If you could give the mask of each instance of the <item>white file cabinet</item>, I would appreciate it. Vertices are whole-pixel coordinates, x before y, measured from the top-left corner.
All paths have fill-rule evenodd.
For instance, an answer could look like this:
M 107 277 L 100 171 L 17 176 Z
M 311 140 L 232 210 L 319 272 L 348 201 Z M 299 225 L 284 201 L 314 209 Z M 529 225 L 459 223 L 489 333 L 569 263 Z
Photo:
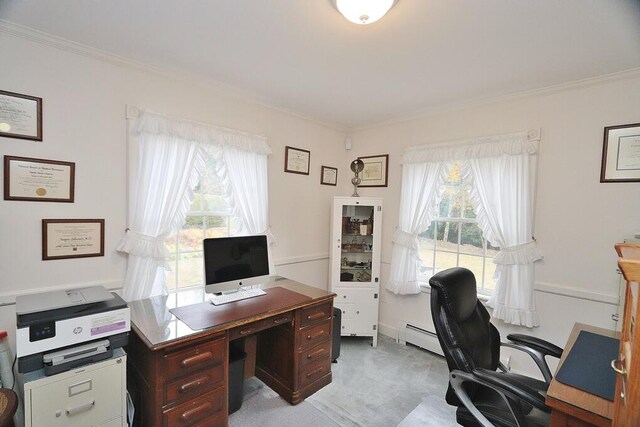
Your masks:
M 31 372 L 24 375 L 24 391 L 25 427 L 99 427 L 126 427 L 126 355 L 122 349 L 116 349 L 112 358 L 51 376 L 44 376 L 43 370 Z

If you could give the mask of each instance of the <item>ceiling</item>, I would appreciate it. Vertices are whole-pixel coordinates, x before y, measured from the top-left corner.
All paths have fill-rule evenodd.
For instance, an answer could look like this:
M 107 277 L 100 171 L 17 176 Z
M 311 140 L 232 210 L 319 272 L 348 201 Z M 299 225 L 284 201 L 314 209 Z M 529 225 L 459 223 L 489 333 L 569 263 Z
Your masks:
M 346 130 L 351 130 L 463 103 L 482 100 L 640 68 L 640 0 L 399 0 L 383 19 L 368 26 L 356 26 L 342 17 L 328 0 L 0 0 L 0 19 L 37 30 L 171 72 L 220 83 L 256 100 Z

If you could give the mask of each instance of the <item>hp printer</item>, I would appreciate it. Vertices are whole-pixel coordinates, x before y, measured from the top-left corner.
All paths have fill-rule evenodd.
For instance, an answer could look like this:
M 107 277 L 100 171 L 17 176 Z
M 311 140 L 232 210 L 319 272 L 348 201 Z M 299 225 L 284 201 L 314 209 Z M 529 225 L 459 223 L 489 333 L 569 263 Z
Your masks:
M 130 310 L 124 300 L 115 293 L 109 293 L 102 285 L 88 288 L 65 290 L 21 296 L 16 297 L 17 330 L 16 337 L 16 350 L 18 361 L 18 371 L 24 373 L 44 368 L 45 375 L 51 375 L 83 365 L 110 358 L 114 349 L 127 345 L 130 328 Z

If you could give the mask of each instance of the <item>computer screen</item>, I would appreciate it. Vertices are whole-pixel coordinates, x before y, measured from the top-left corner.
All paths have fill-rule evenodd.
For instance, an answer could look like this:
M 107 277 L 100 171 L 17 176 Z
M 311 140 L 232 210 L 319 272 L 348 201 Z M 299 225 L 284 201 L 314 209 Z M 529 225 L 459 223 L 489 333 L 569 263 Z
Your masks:
M 205 284 L 205 293 L 216 293 L 236 291 L 241 287 L 258 284 L 267 281 L 270 273 L 270 268 L 267 239 L 265 235 L 256 235 L 252 236 L 244 236 L 203 239 Z

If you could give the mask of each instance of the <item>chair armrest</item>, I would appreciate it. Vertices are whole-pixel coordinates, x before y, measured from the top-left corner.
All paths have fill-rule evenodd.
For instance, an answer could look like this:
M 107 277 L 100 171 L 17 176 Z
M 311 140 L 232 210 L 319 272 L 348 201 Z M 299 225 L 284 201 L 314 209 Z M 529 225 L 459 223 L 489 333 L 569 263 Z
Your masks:
M 540 370 L 546 383 L 549 384 L 553 377 L 551 372 L 545 359 L 545 356 L 551 356 L 560 358 L 563 350 L 551 343 L 535 337 L 519 334 L 510 334 L 506 337 L 512 342 L 501 342 L 501 346 L 512 348 L 525 352 L 530 355 Z
M 491 372 L 497 376 L 501 375 L 493 371 L 480 372 L 476 370 L 471 373 L 459 370 L 454 370 L 450 372 L 450 384 L 454 390 L 458 398 L 466 408 L 483 427 L 494 427 L 494 424 L 487 419 L 474 404 L 463 385 L 466 382 L 472 382 L 491 389 L 498 393 L 505 402 L 518 426 L 525 426 L 519 422 L 523 419 L 519 401 L 522 396 L 526 396 L 524 400 L 533 404 L 538 408 L 541 401 L 544 403 L 544 398 L 535 391 L 524 385 L 524 389 L 530 389 L 526 391 L 517 390 L 513 382 L 505 381 L 500 380 L 491 375 Z M 543 405 L 542 409 L 548 412 L 550 409 Z
M 477 369 L 474 369 L 473 374 L 477 377 L 485 381 L 509 392 L 519 399 L 523 400 L 538 408 L 548 413 L 550 412 L 550 408 L 545 405 L 545 397 L 539 393 L 540 392 L 511 376 L 482 368 Z
M 542 353 L 558 358 L 562 357 L 563 349 L 545 340 L 535 337 L 527 335 L 519 334 L 509 334 L 506 338 L 510 341 L 527 346 L 531 348 L 535 348 Z

